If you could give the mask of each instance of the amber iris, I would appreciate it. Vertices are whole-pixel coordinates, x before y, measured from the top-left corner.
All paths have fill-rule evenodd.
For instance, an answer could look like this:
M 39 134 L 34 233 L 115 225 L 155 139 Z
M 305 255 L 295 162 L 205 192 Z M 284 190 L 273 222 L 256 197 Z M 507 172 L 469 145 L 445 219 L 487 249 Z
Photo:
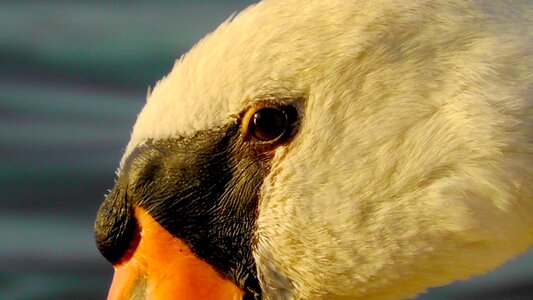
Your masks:
M 282 111 L 278 109 L 274 108 L 267 107 L 259 110 L 255 112 L 252 118 L 252 121 L 250 125 L 249 132 L 253 137 L 259 140 L 264 142 L 271 141 L 275 140 L 284 134 L 287 128 L 288 122 L 286 114 Z

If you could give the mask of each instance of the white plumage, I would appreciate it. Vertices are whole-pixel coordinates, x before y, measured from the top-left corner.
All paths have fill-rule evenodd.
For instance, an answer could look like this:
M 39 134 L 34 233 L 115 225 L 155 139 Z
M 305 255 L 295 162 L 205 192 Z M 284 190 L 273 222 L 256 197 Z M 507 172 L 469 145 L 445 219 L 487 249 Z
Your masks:
M 271 170 L 261 188 L 255 257 L 265 299 L 347 298 L 352 299 L 397 299 L 414 295 L 429 287 L 441 285 L 491 270 L 506 260 L 528 249 L 533 242 L 533 6 L 531 1 L 434 0 L 398 1 L 297 0 L 285 1 L 268 0 L 255 5 L 223 24 L 176 63 L 171 73 L 156 85 L 138 119 L 125 155 L 146 139 L 185 135 L 222 124 L 232 119 L 254 101 L 285 99 L 304 99 L 296 104 L 303 112 L 299 131 L 291 143 L 276 150 Z

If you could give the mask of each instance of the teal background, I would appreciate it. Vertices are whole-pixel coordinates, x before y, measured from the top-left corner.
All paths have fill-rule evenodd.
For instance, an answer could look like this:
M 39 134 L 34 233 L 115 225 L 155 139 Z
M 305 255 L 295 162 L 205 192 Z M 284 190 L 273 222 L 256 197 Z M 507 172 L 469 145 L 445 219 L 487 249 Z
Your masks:
M 175 59 L 188 50 L 195 42 L 234 12 L 245 7 L 254 1 L 82 1 L 4 1 L 0 2 L 0 299 L 104 299 L 112 276 L 112 269 L 99 254 L 93 242 L 92 226 L 96 211 L 106 191 L 113 186 L 114 173 L 137 115 L 144 103 L 147 89 L 170 70 Z M 529 253 L 488 275 L 433 290 L 417 299 L 533 299 L 533 253 Z

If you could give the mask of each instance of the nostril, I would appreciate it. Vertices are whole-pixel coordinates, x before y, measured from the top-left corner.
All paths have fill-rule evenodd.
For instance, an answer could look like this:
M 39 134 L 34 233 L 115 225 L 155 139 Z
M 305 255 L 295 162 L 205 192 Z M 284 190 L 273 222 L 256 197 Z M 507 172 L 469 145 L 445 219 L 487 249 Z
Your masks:
M 118 181 L 115 187 L 106 198 L 98 211 L 95 223 L 95 238 L 97 247 L 103 256 L 110 262 L 115 265 L 120 263 L 125 259 L 129 259 L 140 241 L 140 236 L 137 224 L 127 197 L 125 189 L 120 187 L 120 183 Z

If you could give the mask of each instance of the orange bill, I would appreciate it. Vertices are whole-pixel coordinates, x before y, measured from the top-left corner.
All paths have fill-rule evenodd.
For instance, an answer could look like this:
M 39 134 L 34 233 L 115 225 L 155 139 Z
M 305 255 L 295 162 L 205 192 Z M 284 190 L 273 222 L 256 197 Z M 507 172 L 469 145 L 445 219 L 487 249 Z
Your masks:
M 146 212 L 140 208 L 135 208 L 135 216 L 139 225 L 139 236 L 137 241 L 123 261 L 116 265 L 113 280 L 107 300 L 145 299 L 154 300 L 177 299 L 212 299 L 231 300 L 242 299 L 243 293 L 237 286 L 223 277 L 207 263 L 199 259 L 184 242 L 170 234 L 162 227 Z

